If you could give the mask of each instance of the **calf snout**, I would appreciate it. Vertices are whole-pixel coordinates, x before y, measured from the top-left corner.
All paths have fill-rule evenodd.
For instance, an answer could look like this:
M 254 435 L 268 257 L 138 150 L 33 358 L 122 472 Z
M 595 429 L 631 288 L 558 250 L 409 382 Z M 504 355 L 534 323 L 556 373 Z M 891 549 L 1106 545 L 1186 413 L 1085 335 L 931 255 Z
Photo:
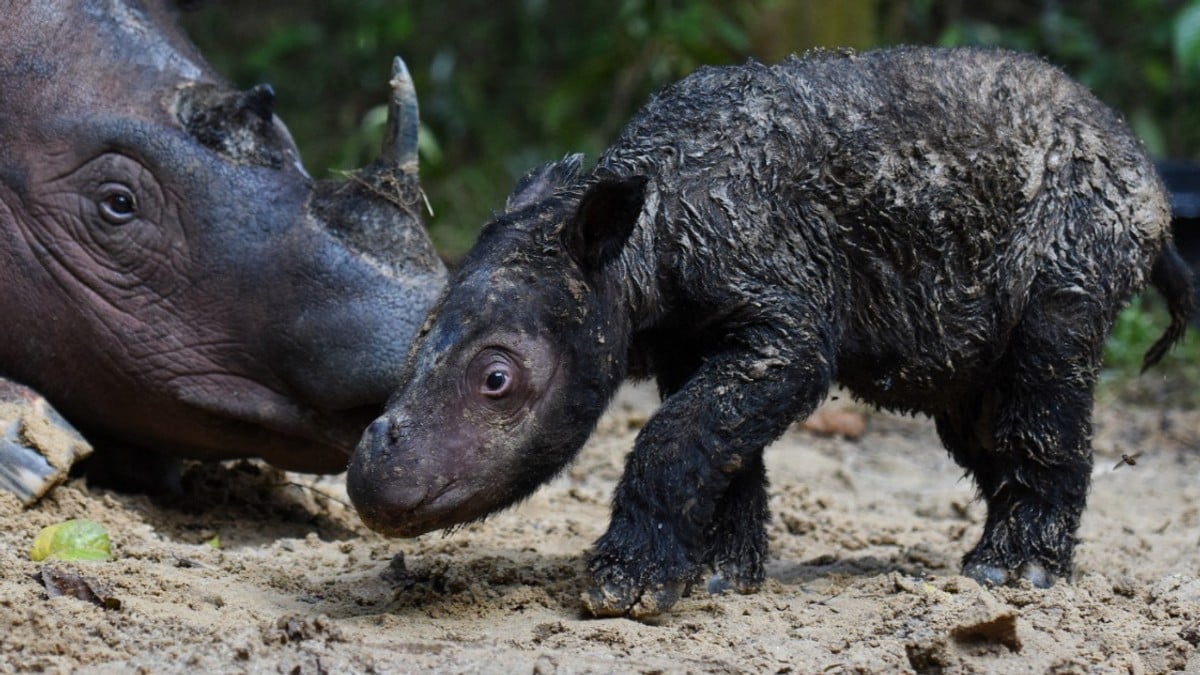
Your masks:
M 364 523 L 373 530 L 390 535 L 411 536 L 404 524 L 396 520 L 397 515 L 416 511 L 437 488 L 418 478 L 414 471 L 416 462 L 412 456 L 405 457 L 404 425 L 383 415 L 371 423 L 365 431 L 351 460 L 347 475 L 347 489 L 349 497 Z

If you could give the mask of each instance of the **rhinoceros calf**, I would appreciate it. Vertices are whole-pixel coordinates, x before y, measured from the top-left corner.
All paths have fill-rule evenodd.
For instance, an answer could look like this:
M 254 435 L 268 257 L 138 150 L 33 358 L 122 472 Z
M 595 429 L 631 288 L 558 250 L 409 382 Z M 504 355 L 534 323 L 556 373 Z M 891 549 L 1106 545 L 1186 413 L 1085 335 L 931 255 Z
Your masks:
M 1172 327 L 1146 357 L 1152 364 L 1183 331 L 1191 297 L 1189 276 L 1170 243 L 1165 193 L 1141 146 L 1114 114 L 1061 72 L 1036 58 L 997 51 L 908 48 L 855 55 L 818 54 L 772 66 L 704 68 L 661 93 L 633 119 L 591 173 L 579 179 L 577 158 L 552 165 L 523 179 L 502 214 L 487 226 L 417 339 L 403 386 L 357 448 L 348 475 L 349 492 L 365 523 L 382 532 L 410 536 L 477 518 L 526 496 L 574 457 L 620 382 L 628 375 L 654 375 L 665 400 L 640 433 L 614 497 L 611 525 L 590 556 L 594 585 L 584 603 L 595 614 L 649 615 L 669 607 L 699 572 L 713 567 L 730 586 L 749 591 L 763 580 L 767 506 L 762 448 L 819 405 L 834 381 L 880 407 L 931 415 L 950 454 L 973 476 L 989 511 L 982 538 L 963 560 L 964 573 L 988 584 L 1027 579 L 1040 587 L 1069 572 L 1091 473 L 1090 414 L 1103 343 L 1118 310 L 1150 277 L 1170 302 Z
M 407 344 L 444 284 L 445 272 L 422 227 L 416 156 L 416 100 L 403 63 L 395 62 L 389 135 L 380 159 L 345 182 L 315 181 L 306 173 L 285 127 L 272 113 L 273 93 L 267 85 L 236 92 L 203 60 L 178 27 L 171 3 L 152 0 L 0 1 L 0 278 L 0 376 L 22 385 L 9 399 L 33 401 L 39 393 L 101 449 L 133 448 L 197 458 L 261 457 L 285 469 L 326 472 L 342 470 L 365 424 L 378 414 L 398 378 Z M 28 500 L 44 489 L 51 470 L 14 433 L 0 440 L 0 481 Z

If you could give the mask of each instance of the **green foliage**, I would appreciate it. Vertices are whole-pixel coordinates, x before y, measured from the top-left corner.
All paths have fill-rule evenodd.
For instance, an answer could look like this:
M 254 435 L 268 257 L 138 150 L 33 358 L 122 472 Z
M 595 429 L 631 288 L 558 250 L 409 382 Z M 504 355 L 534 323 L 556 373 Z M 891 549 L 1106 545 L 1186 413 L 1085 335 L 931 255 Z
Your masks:
M 1200 0 L 1135 0 L 1062 3 L 1050 1 L 1010 0 L 968 5 L 945 0 L 922 0 L 901 5 L 908 10 L 896 18 L 889 40 L 931 42 L 949 46 L 964 45 L 999 46 L 1041 54 L 1096 92 L 1097 96 L 1124 113 L 1152 154 L 1161 157 L 1200 159 L 1200 61 Z
M 815 46 L 833 47 L 901 43 L 996 45 L 1045 55 L 1123 113 L 1154 154 L 1200 160 L 1200 0 L 1100 0 L 1072 3 L 1049 0 L 997 0 L 985 3 L 938 0 L 812 2 L 808 0 L 592 0 L 571 3 L 543 0 L 447 0 L 436 2 L 266 0 L 255 3 L 214 3 L 185 17 L 190 33 L 213 64 L 242 88 L 267 80 L 277 88 L 280 116 L 288 123 L 314 176 L 325 177 L 369 162 L 382 138 L 390 57 L 403 55 L 416 81 L 423 121 L 421 139 L 422 179 L 435 213 L 429 228 L 442 254 L 452 260 L 461 255 L 519 176 L 532 167 L 570 152 L 584 151 L 593 159 L 652 92 L 703 64 L 739 62 L 752 55 L 771 60 Z M 1161 331 L 1162 315 L 1147 314 L 1140 304 L 1122 314 L 1107 351 L 1111 373 L 1132 377 L 1140 366 L 1141 355 Z M 1183 372 L 1200 371 L 1194 344 L 1169 357 Z
M 423 181 L 436 214 L 429 224 L 438 247 L 451 259 L 461 254 L 521 173 L 538 164 L 579 150 L 594 158 L 652 92 L 703 64 L 738 62 L 752 55 L 771 60 L 815 46 L 841 47 L 900 42 L 997 45 L 1044 54 L 1123 111 L 1154 153 L 1200 159 L 1200 0 L 1144 0 L 1065 3 L 1048 0 L 999 0 L 987 3 L 929 0 L 888 3 L 858 0 L 829 3 L 800 0 L 614 0 L 567 3 L 544 0 L 446 0 L 442 2 L 267 0 L 256 3 L 215 2 L 185 16 L 189 31 L 212 63 L 242 88 L 269 80 L 279 94 L 279 114 L 287 121 L 313 174 L 321 178 L 369 162 L 382 138 L 390 56 L 404 56 L 416 81 L 424 121 L 421 140 Z
M 1156 297 L 1149 296 L 1133 303 L 1119 314 L 1106 345 L 1104 357 L 1105 370 L 1101 380 L 1101 388 L 1105 395 L 1119 397 L 1129 402 L 1154 404 L 1165 403 L 1180 407 L 1195 407 L 1200 404 L 1200 393 L 1192 383 L 1200 381 L 1200 342 L 1191 331 L 1162 361 L 1143 374 L 1141 370 L 1143 356 L 1169 325 L 1169 316 L 1162 302 Z
M 450 0 L 438 3 L 394 3 L 372 0 L 344 3 L 273 0 L 250 8 L 216 3 L 186 17 L 190 32 L 213 64 L 242 88 L 270 80 L 279 95 L 279 115 L 288 123 L 314 176 L 322 177 L 369 162 L 382 138 L 388 67 L 393 53 L 404 57 L 416 81 L 422 116 L 422 180 L 436 215 L 429 224 L 439 249 L 451 259 L 466 251 L 477 230 L 502 202 L 517 178 L 533 166 L 579 150 L 593 157 L 610 142 L 621 125 L 655 90 L 702 64 L 744 59 L 750 46 L 745 22 L 762 2 L 621 0 L 614 2 L 553 3 L 546 0 Z
M 1173 39 L 1173 47 L 1177 65 L 1179 69 L 1190 77 L 1198 75 L 1200 70 L 1200 2 L 1193 2 L 1181 10 L 1175 22 Z

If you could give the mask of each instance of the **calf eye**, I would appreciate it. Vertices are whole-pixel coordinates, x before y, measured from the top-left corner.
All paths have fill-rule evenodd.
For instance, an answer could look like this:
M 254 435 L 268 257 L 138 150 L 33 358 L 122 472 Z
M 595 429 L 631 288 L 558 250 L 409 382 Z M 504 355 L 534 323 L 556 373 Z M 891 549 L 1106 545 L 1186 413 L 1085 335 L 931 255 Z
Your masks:
M 105 189 L 98 203 L 99 211 L 103 219 L 112 225 L 123 225 L 133 220 L 137 215 L 137 204 L 135 196 L 129 189 L 121 185 L 108 185 Z
M 500 398 L 508 394 L 511 388 L 512 377 L 506 365 L 500 364 L 495 364 L 489 370 L 484 380 L 481 392 L 486 396 L 493 398 Z
M 485 386 L 488 391 L 499 391 L 508 381 L 508 377 L 504 372 L 496 370 L 490 373 L 486 379 Z
M 496 409 L 507 409 L 518 404 L 526 391 L 525 373 L 521 365 L 509 351 L 498 347 L 488 347 L 483 349 L 471 360 L 466 369 L 464 382 L 472 396 L 477 399 L 485 399 L 484 403 Z

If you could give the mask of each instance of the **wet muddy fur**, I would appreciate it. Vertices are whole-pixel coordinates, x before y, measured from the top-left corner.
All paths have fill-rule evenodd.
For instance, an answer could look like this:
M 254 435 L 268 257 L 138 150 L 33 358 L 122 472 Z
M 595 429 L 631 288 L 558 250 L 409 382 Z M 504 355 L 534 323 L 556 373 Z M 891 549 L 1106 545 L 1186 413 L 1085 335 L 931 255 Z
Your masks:
M 768 511 L 762 448 L 820 404 L 835 381 L 875 406 L 930 415 L 947 449 L 975 480 L 988 513 L 982 540 L 963 558 L 963 573 L 989 584 L 1029 581 L 1041 587 L 1070 574 L 1076 532 L 1089 488 L 1092 398 L 1105 339 L 1120 308 L 1149 280 L 1168 299 L 1173 325 L 1146 357 L 1151 365 L 1181 336 L 1191 304 L 1190 280 L 1170 242 L 1165 193 L 1140 145 L 1113 113 L 1055 68 L 1031 57 L 996 51 L 899 49 L 855 55 L 817 54 L 771 67 L 758 64 L 701 70 L 660 93 L 635 117 L 589 175 L 577 180 L 563 163 L 532 174 L 482 236 L 414 352 L 416 368 L 447 362 L 443 355 L 481 341 L 459 343 L 443 324 L 473 303 L 481 324 L 527 323 L 523 330 L 545 336 L 561 363 L 544 397 L 528 405 L 542 420 L 535 430 L 510 433 L 494 424 L 472 459 L 505 496 L 495 509 L 525 495 L 571 458 L 582 442 L 574 433 L 568 447 L 548 448 L 544 440 L 560 409 L 591 426 L 624 376 L 653 376 L 664 402 L 639 435 L 613 499 L 612 521 L 589 557 L 594 584 L 583 600 L 591 614 L 648 616 L 666 609 L 702 574 L 715 569 L 717 586 L 750 591 L 763 581 Z M 454 393 L 416 374 L 383 419 L 406 430 L 390 437 L 417 455 L 439 452 L 433 421 L 418 422 L 417 407 Z M 433 460 L 400 460 L 397 448 L 380 441 L 355 456 L 364 477 L 376 461 L 417 482 Z M 364 496 L 372 524 L 385 529 L 418 516 L 427 501 L 401 510 Z M 504 456 L 533 457 L 542 467 L 532 477 Z M 556 313 L 535 308 L 538 301 L 578 308 Z M 535 186 L 540 177 L 558 180 L 557 191 Z M 495 278 L 540 280 L 500 286 Z M 431 518 L 423 528 L 454 524 Z

